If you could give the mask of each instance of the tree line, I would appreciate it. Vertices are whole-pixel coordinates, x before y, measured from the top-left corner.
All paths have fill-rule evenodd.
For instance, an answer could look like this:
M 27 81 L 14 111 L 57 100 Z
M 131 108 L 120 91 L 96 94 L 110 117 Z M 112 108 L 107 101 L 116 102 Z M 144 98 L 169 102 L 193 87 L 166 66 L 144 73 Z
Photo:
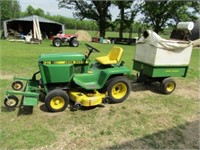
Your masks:
M 200 13 L 200 1 L 181 1 L 173 0 L 157 1 L 151 0 L 147 1 L 135 0 L 111 0 L 101 1 L 91 0 L 87 1 L 81 0 L 58 0 L 58 7 L 61 8 L 71 9 L 76 10 L 74 14 L 75 18 L 69 18 L 59 15 L 51 16 L 49 12 L 46 12 L 40 8 L 35 9 L 30 4 L 24 12 L 22 12 L 18 1 L 16 0 L 0 0 L 1 10 L 1 21 L 8 19 L 26 16 L 32 15 L 36 15 L 50 19 L 60 23 L 64 24 L 66 29 L 76 29 L 91 30 L 95 30 L 99 31 L 101 37 L 104 37 L 106 31 L 119 31 L 119 37 L 123 38 L 123 32 L 131 31 L 136 32 L 142 28 L 151 28 L 157 33 L 162 31 L 167 26 L 171 26 L 181 21 L 194 21 Z M 112 21 L 112 15 L 109 10 L 113 7 L 118 7 L 119 11 L 118 16 L 116 20 Z M 137 23 L 135 20 L 136 16 L 140 14 L 142 17 Z
M 68 29 L 83 30 L 87 30 L 98 31 L 98 26 L 95 21 L 87 19 L 88 20 L 82 20 L 73 18 L 69 18 L 59 15 L 55 15 L 51 16 L 49 12 L 45 12 L 43 9 L 39 8 L 34 8 L 30 5 L 27 7 L 25 11 L 21 11 L 19 3 L 16 1 L 11 2 L 13 1 L 2 0 L 1 3 L 2 7 L 1 18 L 2 21 L 7 20 L 13 18 L 26 17 L 24 16 L 36 15 L 47 18 L 47 19 L 64 24 L 65 28 Z M 113 24 L 108 28 L 105 30 L 110 31 L 115 31 L 115 32 L 119 31 L 120 26 L 119 25 L 118 23 L 114 22 L 110 22 L 110 24 Z M 133 26 L 133 32 L 137 32 L 139 27 L 143 26 L 145 26 L 140 24 L 142 23 L 135 22 Z M 5 13 L 8 12 L 12 12 L 10 11 L 14 9 L 16 13 Z M 129 29 L 127 29 L 123 31 L 125 32 L 129 32 Z M 15 8 L 12 7 L 15 6 Z M 4 1 L 5 3 L 2 2 Z

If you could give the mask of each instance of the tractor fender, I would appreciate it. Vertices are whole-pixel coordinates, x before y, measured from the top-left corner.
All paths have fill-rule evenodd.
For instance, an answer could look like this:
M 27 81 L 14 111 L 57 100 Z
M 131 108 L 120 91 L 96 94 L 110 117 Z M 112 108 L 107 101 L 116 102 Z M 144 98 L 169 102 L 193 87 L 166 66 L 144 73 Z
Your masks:
M 60 40 L 63 42 L 69 42 L 70 41 L 70 37 L 66 37 L 68 38 L 64 37 L 62 38 L 57 36 L 56 37 L 55 36 L 53 40 L 59 39 Z
M 61 39 L 59 37 L 55 36 L 54 36 L 53 40 L 57 39 Z
M 87 73 L 77 74 L 73 77 L 73 81 L 78 85 L 83 88 L 88 90 L 101 89 L 103 88 L 108 80 L 113 77 L 125 75 L 123 74 L 129 74 L 130 72 L 130 70 L 128 68 L 124 67 L 114 67 L 116 68 L 111 68 L 105 69 L 98 71 L 96 71 L 90 74 Z
M 73 41 L 71 40 L 78 38 L 75 36 L 71 37 L 70 36 L 70 41 Z
M 104 78 L 103 82 L 102 80 L 101 88 L 105 85 L 108 80 L 112 78 L 117 76 L 130 75 L 131 73 L 131 71 L 126 67 L 122 67 L 124 66 L 120 67 L 105 69 L 104 71 L 105 75 L 101 78 Z
M 63 39 L 59 38 L 61 37 L 55 36 L 53 39 L 53 41 L 57 39 L 63 41 Z

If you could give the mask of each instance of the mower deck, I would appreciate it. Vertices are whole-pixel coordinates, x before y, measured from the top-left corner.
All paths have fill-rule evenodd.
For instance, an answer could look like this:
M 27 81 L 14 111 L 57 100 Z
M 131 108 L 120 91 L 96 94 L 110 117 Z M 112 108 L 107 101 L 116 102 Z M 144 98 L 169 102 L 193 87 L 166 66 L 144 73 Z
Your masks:
M 81 92 L 71 91 L 70 91 L 69 95 L 70 99 L 77 103 L 78 103 L 83 106 L 94 106 L 98 105 L 102 103 L 104 98 L 106 97 L 106 95 L 98 92 L 99 91 L 94 91 L 94 93 L 88 93 L 86 94 Z

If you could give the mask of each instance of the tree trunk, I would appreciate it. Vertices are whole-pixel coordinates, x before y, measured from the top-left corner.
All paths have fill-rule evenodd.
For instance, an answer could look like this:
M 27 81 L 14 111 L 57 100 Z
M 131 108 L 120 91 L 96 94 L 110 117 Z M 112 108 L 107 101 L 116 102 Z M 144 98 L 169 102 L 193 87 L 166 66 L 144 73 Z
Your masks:
M 158 35 L 159 31 L 161 31 L 161 26 L 160 26 L 157 24 L 156 24 L 154 29 L 154 33 L 155 31 Z
M 108 15 L 108 7 L 109 7 L 111 3 L 110 2 L 98 1 L 93 1 L 93 2 L 96 6 L 97 10 L 99 14 L 97 21 L 99 27 L 100 37 L 104 37 L 103 38 L 105 37 L 106 29 L 108 27 L 109 23 L 107 21 L 109 20 L 106 20 Z
M 100 25 L 99 27 L 99 31 L 100 35 L 98 36 L 105 38 L 105 27 L 104 27 Z
M 155 28 L 154 31 L 155 32 L 158 34 L 159 30 L 158 28 Z
M 105 38 L 106 22 L 103 16 L 102 18 L 102 15 L 104 14 L 101 14 L 99 18 L 99 23 L 98 21 L 99 26 L 99 30 L 100 34 L 99 36 Z
M 120 23 L 119 37 L 119 38 L 123 38 L 124 24 L 123 20 L 124 22 L 124 8 L 122 7 L 120 11 L 121 18 Z

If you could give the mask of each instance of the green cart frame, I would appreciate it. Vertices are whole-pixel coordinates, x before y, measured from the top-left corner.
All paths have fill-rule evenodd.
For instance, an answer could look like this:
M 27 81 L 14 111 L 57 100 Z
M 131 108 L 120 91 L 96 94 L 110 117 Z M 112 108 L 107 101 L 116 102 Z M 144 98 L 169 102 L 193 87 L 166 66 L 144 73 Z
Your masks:
M 138 79 L 137 77 L 137 82 L 143 82 L 146 84 L 150 84 L 153 82 L 159 82 L 161 86 L 160 86 L 162 93 L 166 94 L 170 94 L 175 90 L 176 86 L 176 82 L 170 77 L 186 77 L 189 66 L 153 66 L 149 64 L 135 60 L 133 60 L 133 69 L 139 72 Z

